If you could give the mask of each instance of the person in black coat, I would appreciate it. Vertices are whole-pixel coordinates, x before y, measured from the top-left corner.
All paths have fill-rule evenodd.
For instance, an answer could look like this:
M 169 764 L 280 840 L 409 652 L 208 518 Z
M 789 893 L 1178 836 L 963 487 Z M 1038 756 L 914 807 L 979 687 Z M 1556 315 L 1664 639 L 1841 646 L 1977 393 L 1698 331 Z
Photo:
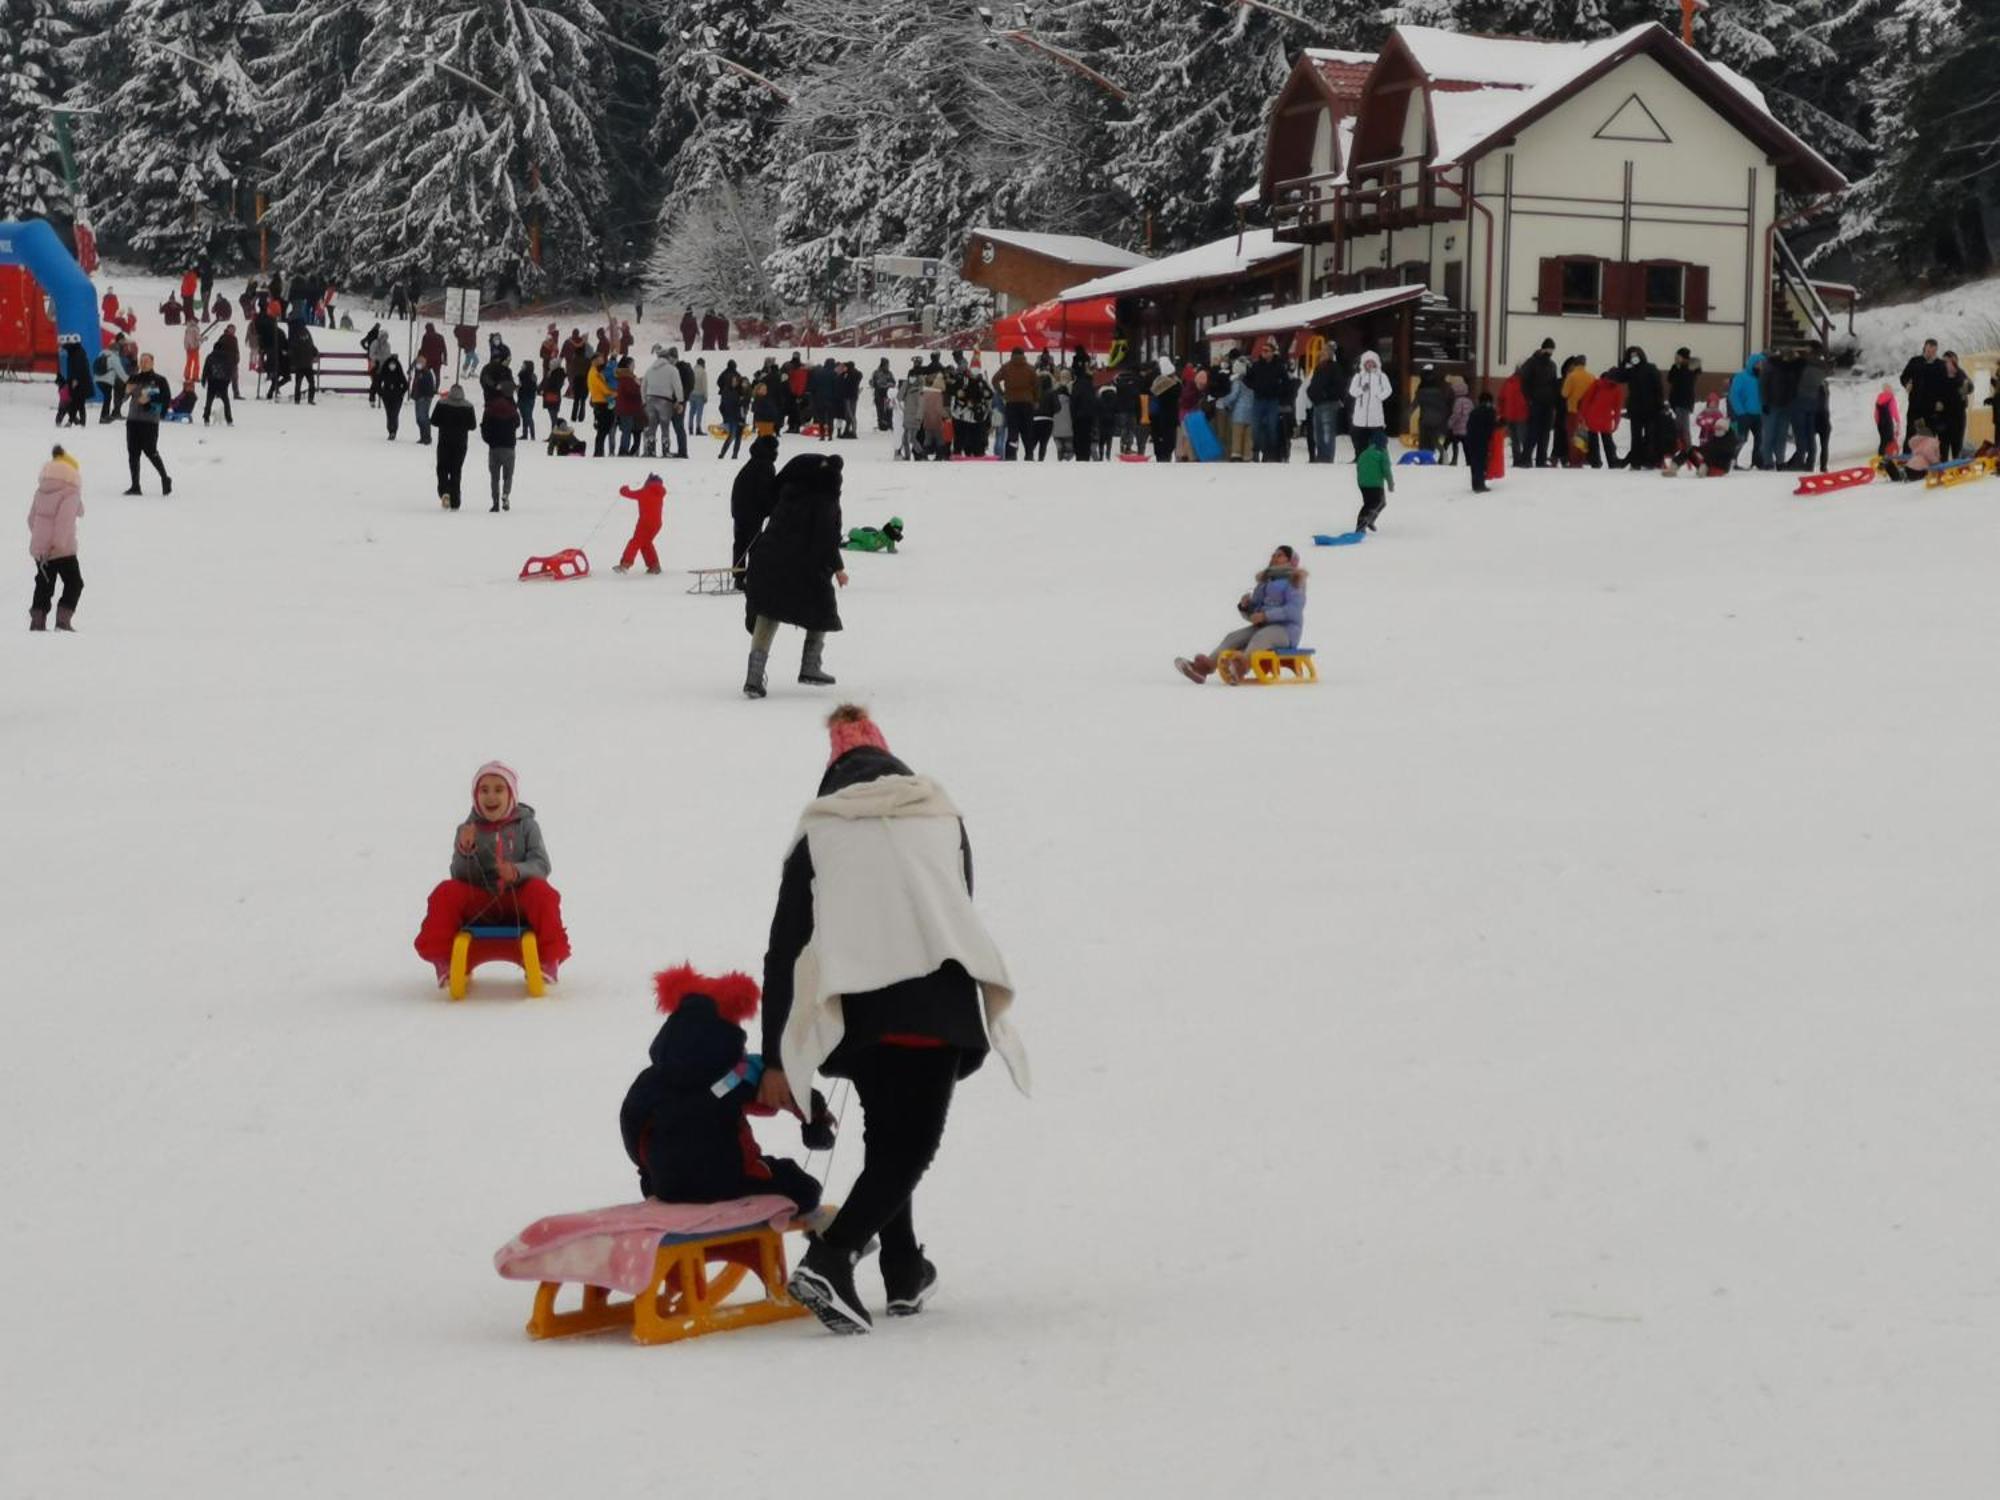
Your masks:
M 803 684 L 830 685 L 836 680 L 821 669 L 825 633 L 842 630 L 835 587 L 847 584 L 840 545 L 843 535 L 840 502 L 842 467 L 840 456 L 815 453 L 794 458 L 776 475 L 776 497 L 767 526 L 750 547 L 744 580 L 746 623 L 753 637 L 744 690 L 746 696 L 758 700 L 766 695 L 765 672 L 769 651 L 779 624 L 791 624 L 807 631 L 798 680 Z
M 1073 367 L 1069 398 L 1072 432 L 1072 449 L 1075 462 L 1093 461 L 1096 457 L 1097 387 L 1086 358 L 1081 356 Z
M 1631 447 L 1627 460 L 1628 467 L 1636 469 L 1656 467 L 1661 459 L 1661 439 L 1666 423 L 1664 407 L 1664 388 L 1658 369 L 1646 359 L 1644 350 L 1634 345 L 1626 350 L 1624 363 L 1607 377 L 1626 387 L 1626 413 L 1631 425 Z
M 748 975 L 703 976 L 685 965 L 655 975 L 658 1009 L 668 1017 L 650 1046 L 650 1065 L 635 1078 L 619 1110 L 625 1152 L 638 1169 L 641 1191 L 646 1198 L 675 1203 L 710 1203 L 770 1194 L 791 1199 L 801 1215 L 811 1212 L 820 1202 L 822 1185 L 792 1160 L 763 1155 L 746 1117 L 752 1113 L 770 1115 L 777 1111 L 756 1102 L 763 1059 L 747 1055 L 744 1025 L 755 1014 L 760 992 Z M 829 1150 L 833 1143 L 832 1118 L 823 1097 L 813 1091 L 811 1122 L 803 1126 L 804 1144 L 811 1150 Z
M 811 418 L 817 428 L 820 442 L 832 442 L 836 435 L 836 424 L 842 402 L 841 379 L 835 360 L 828 358 L 807 377 L 807 397 L 810 404 Z
M 1555 341 L 1546 338 L 1539 348 L 1517 370 L 1523 396 L 1529 405 L 1528 439 L 1523 462 L 1546 468 L 1559 462 L 1562 455 L 1557 451 L 1561 430 L 1561 379 L 1554 357 Z
M 765 435 L 753 440 L 749 458 L 738 471 L 732 486 L 731 505 L 734 538 L 732 552 L 732 566 L 744 570 L 751 546 L 768 521 L 776 500 L 776 459 L 780 440 L 774 435 Z M 738 572 L 738 587 L 742 586 L 743 575 Z
M 520 366 L 516 396 L 520 425 L 519 437 L 533 441 L 536 437 L 534 418 L 535 409 L 540 397 L 541 383 L 532 360 L 524 360 Z
M 401 409 L 409 388 L 409 381 L 399 357 L 391 353 L 375 371 L 375 387 L 385 414 L 388 440 L 394 441 L 398 435 Z
M 1471 413 L 1467 416 L 1464 447 L 1473 493 L 1487 492 L 1486 480 L 1491 454 L 1492 440 L 1498 424 L 1498 413 L 1491 391 L 1482 392 Z
M 471 434 L 479 421 L 460 384 L 453 384 L 445 398 L 437 404 L 431 415 L 431 426 L 436 434 L 436 467 L 441 505 L 450 510 L 460 509 L 462 471 Z

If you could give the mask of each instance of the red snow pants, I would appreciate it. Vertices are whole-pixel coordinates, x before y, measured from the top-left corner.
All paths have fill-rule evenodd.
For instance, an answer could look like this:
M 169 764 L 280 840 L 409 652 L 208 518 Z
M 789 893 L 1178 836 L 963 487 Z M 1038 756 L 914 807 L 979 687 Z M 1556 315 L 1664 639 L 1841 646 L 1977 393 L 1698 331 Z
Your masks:
M 658 571 L 661 565 L 654 541 L 662 527 L 657 520 L 649 525 L 643 518 L 623 551 L 621 566 L 630 569 L 636 558 L 642 555 L 649 569 Z
M 419 957 L 434 964 L 448 963 L 456 933 L 468 925 L 523 925 L 535 932 L 541 957 L 557 963 L 569 958 L 569 943 L 561 918 L 559 893 L 545 880 L 537 878 L 497 893 L 455 879 L 439 883 L 430 895 L 427 913 L 414 945 Z

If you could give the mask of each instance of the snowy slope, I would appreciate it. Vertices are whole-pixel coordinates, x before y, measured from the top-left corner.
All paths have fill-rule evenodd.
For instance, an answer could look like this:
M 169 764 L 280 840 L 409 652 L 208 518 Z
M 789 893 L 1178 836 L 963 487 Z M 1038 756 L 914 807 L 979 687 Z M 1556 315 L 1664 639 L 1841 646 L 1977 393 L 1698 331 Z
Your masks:
M 1794 499 L 1778 476 L 1702 482 L 1544 472 L 1474 502 L 1454 472 L 1404 470 L 1378 540 L 1311 556 L 1318 689 L 1193 689 L 1167 661 L 1212 642 L 1269 546 L 1351 523 L 1352 470 L 889 464 L 881 437 L 849 444 L 848 521 L 907 520 L 903 555 L 856 558 L 828 665 L 969 812 L 985 914 L 1010 957 L 1039 1095 L 1022 1102 L 992 1068 L 964 1088 L 918 1221 L 945 1284 L 932 1312 L 857 1343 L 796 1323 L 663 1349 L 525 1340 L 529 1290 L 493 1276 L 490 1252 L 535 1216 L 631 1197 L 614 1116 L 653 1030 L 646 977 L 660 963 L 756 964 L 788 834 L 821 769 L 829 694 L 794 686 L 788 635 L 768 703 L 743 702 L 741 613 L 668 577 L 517 584 L 524 556 L 583 541 L 607 571 L 642 463 L 523 457 L 513 514 L 440 513 L 423 455 L 354 400 L 245 410 L 235 428 L 168 432 L 176 495 L 124 499 L 120 432 L 84 431 L 86 596 L 75 638 L 0 631 L 0 738 L 14 850 L 0 921 L 12 979 L 0 1073 L 0 1255 L 13 1289 L 0 1316 L 0 1495 L 322 1496 L 753 1491 L 805 1483 L 818 1495 L 1960 1496 L 1983 1493 L 2000 1459 L 1988 1408 L 2000 1367 L 1990 869 L 2000 486 Z M 517 765 L 546 830 L 578 951 L 551 1000 L 526 1003 L 503 977 L 449 1006 L 409 947 L 476 763 L 495 754 Z M 667 467 L 669 566 L 722 562 L 730 471 L 707 458 Z M 0 386 L 0 468 L 21 511 L 50 435 L 45 387 Z M 835 1193 L 859 1160 L 858 1110 L 848 1112 Z
M 1866 373 L 1896 375 L 1927 338 L 1938 338 L 1942 349 L 1955 349 L 1976 368 L 1989 371 L 2000 354 L 2000 277 L 1963 284 L 1913 301 L 1876 305 L 1864 301 L 1854 320 L 1860 355 L 1856 368 Z

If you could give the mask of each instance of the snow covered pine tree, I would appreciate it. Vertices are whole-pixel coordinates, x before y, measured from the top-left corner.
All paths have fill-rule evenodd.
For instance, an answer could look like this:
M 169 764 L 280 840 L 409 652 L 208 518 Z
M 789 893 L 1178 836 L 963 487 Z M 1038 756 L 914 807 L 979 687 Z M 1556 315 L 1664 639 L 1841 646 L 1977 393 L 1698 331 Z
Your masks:
M 68 196 L 61 172 L 52 109 L 61 100 L 61 50 L 70 33 L 51 0 L 0 0 L 0 181 L 0 219 L 67 214 Z

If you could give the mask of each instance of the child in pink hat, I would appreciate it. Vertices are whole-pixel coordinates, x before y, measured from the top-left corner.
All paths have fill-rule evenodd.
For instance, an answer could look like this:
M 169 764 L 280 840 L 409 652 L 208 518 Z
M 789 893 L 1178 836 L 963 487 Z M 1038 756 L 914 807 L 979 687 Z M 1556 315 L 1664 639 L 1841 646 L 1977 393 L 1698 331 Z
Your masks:
M 435 886 L 415 946 L 419 956 L 435 965 L 440 986 L 448 981 L 451 947 L 460 928 L 477 924 L 521 924 L 535 932 L 544 978 L 552 982 L 570 950 L 561 915 L 559 894 L 547 879 L 552 866 L 532 807 L 518 801 L 518 774 L 504 763 L 489 760 L 474 773 L 471 814 L 457 829 L 448 879 Z

